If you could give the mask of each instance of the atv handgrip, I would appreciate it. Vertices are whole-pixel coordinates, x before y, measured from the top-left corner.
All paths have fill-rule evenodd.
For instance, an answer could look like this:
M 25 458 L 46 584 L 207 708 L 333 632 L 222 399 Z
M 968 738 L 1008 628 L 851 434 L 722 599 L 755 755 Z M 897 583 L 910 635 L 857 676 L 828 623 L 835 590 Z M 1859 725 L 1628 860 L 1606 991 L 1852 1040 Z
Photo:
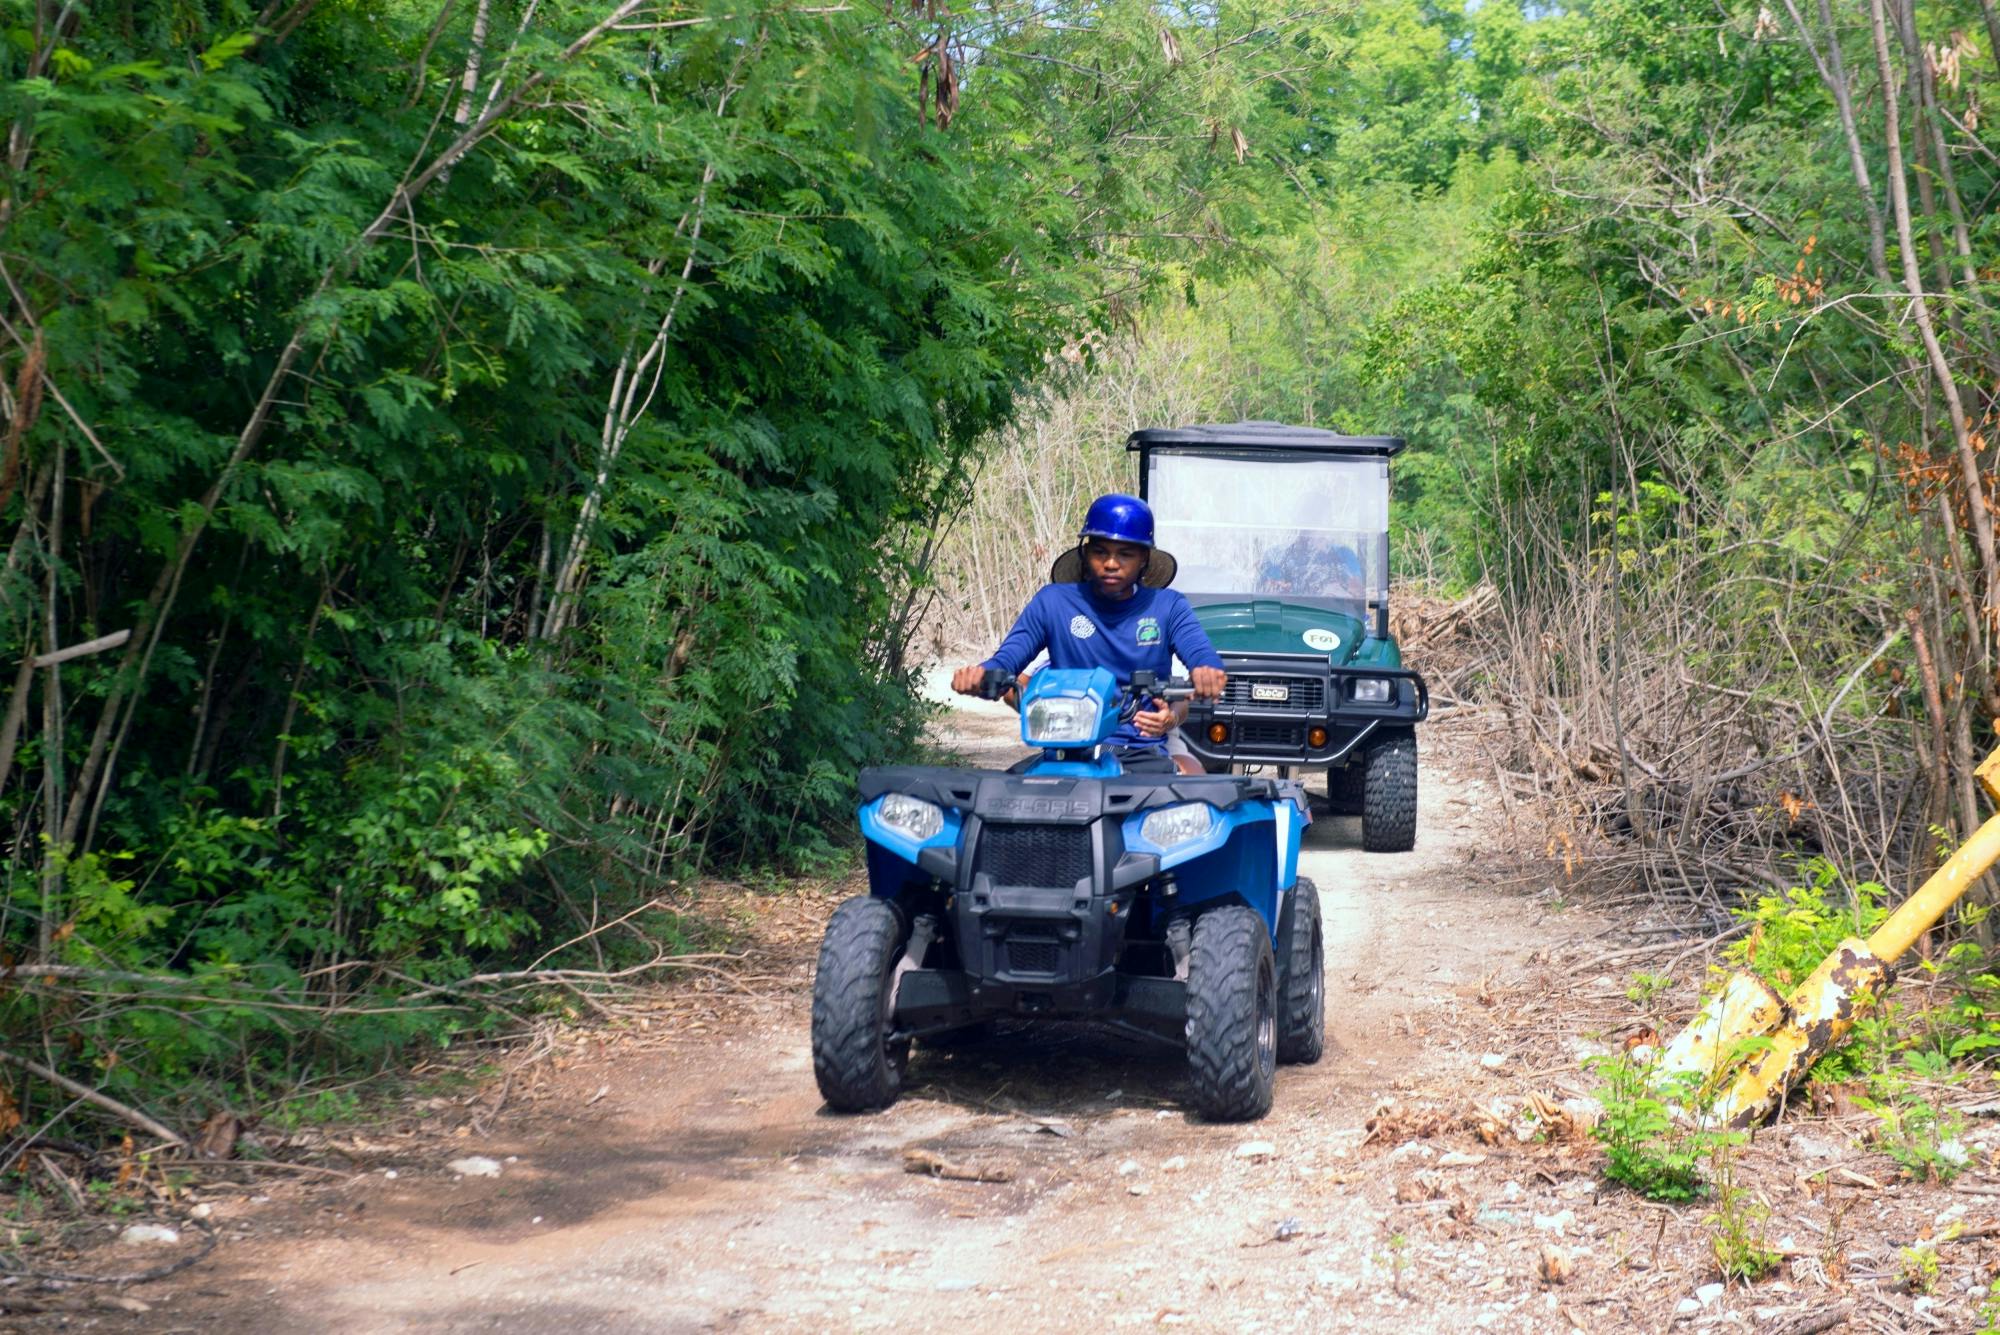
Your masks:
M 998 669 L 989 668 L 984 671 L 978 692 L 981 698 L 992 700 L 999 699 L 1016 686 L 1017 682 L 1015 675 Z

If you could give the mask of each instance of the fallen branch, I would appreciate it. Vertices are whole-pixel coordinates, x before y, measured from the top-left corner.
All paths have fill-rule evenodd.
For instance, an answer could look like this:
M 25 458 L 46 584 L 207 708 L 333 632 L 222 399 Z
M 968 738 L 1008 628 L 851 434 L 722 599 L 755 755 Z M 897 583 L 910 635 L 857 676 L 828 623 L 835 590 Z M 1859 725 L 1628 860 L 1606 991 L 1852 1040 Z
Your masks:
M 926 1149 L 910 1148 L 905 1151 L 903 1160 L 905 1173 L 929 1176 L 935 1178 L 979 1183 L 1000 1184 L 1010 1182 L 1013 1176 L 1011 1170 L 956 1163 Z
M 144 1113 L 31 1060 L 0 1049 L 0 1060 L 14 1065 L 80 1099 L 114 1115 L 127 1123 L 175 1146 L 185 1147 L 187 1142 L 184 1138 Z

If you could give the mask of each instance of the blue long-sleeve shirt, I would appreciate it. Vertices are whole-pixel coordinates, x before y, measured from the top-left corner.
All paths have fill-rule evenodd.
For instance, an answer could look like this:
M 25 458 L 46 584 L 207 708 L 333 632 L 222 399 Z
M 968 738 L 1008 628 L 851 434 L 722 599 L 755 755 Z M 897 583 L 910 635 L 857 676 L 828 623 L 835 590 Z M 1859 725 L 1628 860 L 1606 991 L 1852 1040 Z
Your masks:
M 981 665 L 1016 675 L 1046 649 L 1052 667 L 1066 669 L 1107 668 L 1121 683 L 1129 682 L 1135 670 L 1152 670 L 1161 681 L 1170 676 L 1172 659 L 1177 656 L 1185 666 L 1223 668 L 1223 663 L 1185 597 L 1175 591 L 1140 587 L 1127 599 L 1110 602 L 1082 583 L 1047 584 L 1032 597 L 994 654 Z M 1146 738 L 1128 721 L 1109 740 L 1111 745 L 1163 749 L 1164 739 Z

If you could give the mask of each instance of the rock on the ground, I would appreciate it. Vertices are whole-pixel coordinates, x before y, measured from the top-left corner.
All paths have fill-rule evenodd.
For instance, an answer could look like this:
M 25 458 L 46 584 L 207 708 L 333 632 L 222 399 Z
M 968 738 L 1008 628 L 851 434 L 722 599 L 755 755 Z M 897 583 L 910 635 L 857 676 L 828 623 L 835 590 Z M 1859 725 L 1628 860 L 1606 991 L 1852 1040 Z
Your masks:
M 177 1230 L 166 1226 L 151 1224 L 132 1224 L 120 1232 L 119 1241 L 127 1245 L 170 1244 L 179 1243 L 180 1236 Z
M 468 1177 L 499 1177 L 502 1171 L 501 1163 L 491 1158 L 482 1156 L 470 1156 L 451 1161 L 446 1166 L 451 1172 Z
M 1235 1151 L 1235 1158 L 1253 1161 L 1260 1161 L 1273 1158 L 1276 1154 L 1276 1146 L 1270 1141 L 1248 1141 L 1239 1145 Z

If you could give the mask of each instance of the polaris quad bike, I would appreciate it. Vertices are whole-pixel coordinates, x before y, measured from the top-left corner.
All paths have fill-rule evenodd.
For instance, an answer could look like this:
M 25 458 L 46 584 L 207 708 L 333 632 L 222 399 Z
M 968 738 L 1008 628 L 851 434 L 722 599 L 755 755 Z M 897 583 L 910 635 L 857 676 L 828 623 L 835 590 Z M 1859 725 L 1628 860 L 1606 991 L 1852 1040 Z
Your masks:
M 1327 773 L 1327 798 L 1335 812 L 1361 815 L 1363 848 L 1376 852 L 1407 851 L 1415 844 L 1418 772 L 1415 729 L 1428 715 L 1428 692 L 1422 675 L 1405 667 L 1388 618 L 1389 461 L 1405 444 L 1397 437 L 1357 436 L 1268 422 L 1138 430 L 1127 440 L 1139 463 L 1139 492 L 1156 514 L 1158 541 L 1178 558 L 1177 582 L 1224 661 L 1229 683 L 1220 702 L 1193 704 L 1181 736 L 1209 771 L 1267 769 L 1281 777 L 1317 770 Z
M 1194 1106 L 1211 1120 L 1252 1120 L 1269 1112 L 1278 1062 L 1316 1062 L 1324 1045 L 1323 943 L 1319 902 L 1313 883 L 1296 875 L 1301 833 L 1311 816 L 1300 784 L 1266 777 L 1126 774 L 1105 741 L 1151 698 L 1189 698 L 1190 687 L 1139 673 L 1126 686 L 1097 669 L 1040 671 L 1026 685 L 1021 706 L 1021 738 L 1042 752 L 1004 772 L 911 766 L 864 769 L 859 781 L 870 893 L 847 900 L 832 915 L 819 953 L 812 1008 L 812 1050 L 817 1083 L 829 1106 L 845 1113 L 883 1108 L 898 1096 L 913 1039 L 939 1043 L 995 1019 L 1089 1019 L 1186 1049 Z M 989 670 L 981 693 L 993 699 L 1015 686 L 1012 676 Z

